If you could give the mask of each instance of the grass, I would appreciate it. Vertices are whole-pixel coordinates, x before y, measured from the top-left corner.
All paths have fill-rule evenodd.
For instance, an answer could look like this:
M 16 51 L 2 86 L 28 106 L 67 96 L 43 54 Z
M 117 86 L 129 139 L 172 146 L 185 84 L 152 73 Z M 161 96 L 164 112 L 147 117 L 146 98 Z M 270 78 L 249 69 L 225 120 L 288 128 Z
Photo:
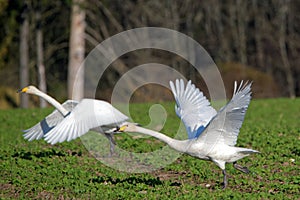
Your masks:
M 28 142 L 23 139 L 21 130 L 31 127 L 49 113 L 53 109 L 29 109 L 1 110 L 0 115 L 0 189 L 0 199 L 122 199 L 193 199 L 197 198 L 210 199 L 299 199 L 300 181 L 299 167 L 300 163 L 300 99 L 269 99 L 267 100 L 252 100 L 238 139 L 238 146 L 256 149 L 262 153 L 242 159 L 239 163 L 246 166 L 251 170 L 251 174 L 244 174 L 234 169 L 231 164 L 227 164 L 227 171 L 229 175 L 229 187 L 225 190 L 221 190 L 222 175 L 221 170 L 213 163 L 196 159 L 187 155 L 183 155 L 171 164 L 159 170 L 146 173 L 127 173 L 110 168 L 94 158 L 85 147 L 80 139 L 51 146 L 43 141 Z M 162 148 L 164 144 L 152 138 L 140 138 L 126 134 L 116 136 L 117 143 L 120 148 L 135 152 L 148 152 Z M 173 132 L 178 129 L 179 121 L 175 115 L 173 103 L 163 103 L 168 113 L 167 121 L 162 131 L 170 136 L 174 136 Z M 131 112 L 134 120 L 142 124 L 147 124 L 149 120 L 147 115 L 150 104 L 136 104 L 131 107 Z

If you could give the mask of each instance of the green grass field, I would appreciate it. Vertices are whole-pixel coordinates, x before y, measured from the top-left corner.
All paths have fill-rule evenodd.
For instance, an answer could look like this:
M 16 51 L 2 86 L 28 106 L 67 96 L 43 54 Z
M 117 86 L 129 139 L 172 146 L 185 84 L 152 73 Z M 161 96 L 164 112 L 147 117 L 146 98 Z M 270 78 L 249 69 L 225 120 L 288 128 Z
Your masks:
M 234 169 L 231 164 L 227 164 L 227 171 L 229 175 L 229 187 L 225 190 L 221 190 L 222 175 L 221 170 L 211 162 L 203 161 L 189 156 L 183 155 L 171 164 L 159 170 L 147 173 L 131 173 L 121 172 L 108 167 L 93 157 L 86 149 L 80 139 L 51 146 L 42 140 L 30 142 L 23 139 L 21 130 L 31 127 L 49 113 L 53 109 L 26 109 L 4 110 L 0 111 L 0 176 L 1 199 L 197 199 L 300 199 L 300 179 L 300 99 L 271 99 L 267 100 L 252 100 L 240 133 L 237 146 L 251 148 L 262 152 L 240 160 L 239 164 L 249 167 L 251 174 L 244 174 Z M 161 148 L 166 145 L 152 138 L 138 139 L 125 133 L 116 137 L 117 144 L 121 148 L 136 152 L 146 152 Z M 168 119 L 162 132 L 170 136 L 178 127 L 179 121 L 174 112 L 174 103 L 164 103 L 165 108 L 168 112 Z M 147 115 L 150 104 L 133 104 L 131 110 L 134 120 L 142 124 L 147 124 L 149 119 Z

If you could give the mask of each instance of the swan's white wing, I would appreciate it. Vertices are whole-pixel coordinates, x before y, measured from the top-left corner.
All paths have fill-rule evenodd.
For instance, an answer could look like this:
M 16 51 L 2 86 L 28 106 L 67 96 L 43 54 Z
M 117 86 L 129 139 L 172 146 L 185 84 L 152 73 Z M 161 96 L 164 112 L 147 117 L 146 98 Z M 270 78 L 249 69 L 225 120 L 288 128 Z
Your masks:
M 176 79 L 175 84 L 170 80 L 170 86 L 176 102 L 175 110 L 177 115 L 181 119 L 185 126 L 188 134 L 188 138 L 191 139 L 198 137 L 212 118 L 217 114 L 216 110 L 212 107 L 211 107 L 210 103 L 199 89 L 195 87 L 196 86 L 189 81 L 188 82 L 185 89 L 184 82 L 181 78 L 180 80 Z
M 234 87 L 234 93 L 232 98 L 229 103 L 222 108 L 220 110 L 210 123 L 203 133 L 199 138 L 199 140 L 203 140 L 206 143 L 210 143 L 210 144 L 218 142 L 223 142 L 228 145 L 233 146 L 236 144 L 239 131 L 241 127 L 244 120 L 245 114 L 251 99 L 251 83 L 247 84 L 243 84 L 243 80 L 238 87 L 236 81 Z
M 59 124 L 48 132 L 45 136 L 45 140 L 49 143 L 53 144 L 65 141 L 69 141 L 81 136 L 86 133 L 91 129 L 96 128 L 100 126 L 107 126 L 109 125 L 113 126 L 117 126 L 129 118 L 116 109 L 110 104 L 104 101 L 97 100 L 93 99 L 83 99 L 73 110 L 70 114 L 63 119 Z
M 47 116 L 41 121 L 29 129 L 22 131 L 26 133 L 23 135 L 25 139 L 27 139 L 30 141 L 37 139 L 37 140 L 43 138 L 45 134 L 49 132 L 50 130 L 64 119 L 64 116 L 57 110 L 55 110 Z M 68 111 L 72 111 L 74 107 L 78 104 L 78 101 L 71 100 L 67 100 L 61 105 Z

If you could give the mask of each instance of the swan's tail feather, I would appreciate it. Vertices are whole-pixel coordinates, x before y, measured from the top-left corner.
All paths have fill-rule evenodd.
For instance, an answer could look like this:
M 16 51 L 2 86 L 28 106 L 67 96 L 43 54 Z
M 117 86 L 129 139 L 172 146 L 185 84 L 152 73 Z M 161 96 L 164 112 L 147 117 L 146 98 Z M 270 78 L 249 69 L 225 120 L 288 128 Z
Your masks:
M 260 153 L 259 151 L 245 148 L 236 148 L 236 151 L 235 156 L 231 157 L 228 161 L 227 159 L 227 162 L 235 162 L 239 160 L 252 154 L 259 153 Z

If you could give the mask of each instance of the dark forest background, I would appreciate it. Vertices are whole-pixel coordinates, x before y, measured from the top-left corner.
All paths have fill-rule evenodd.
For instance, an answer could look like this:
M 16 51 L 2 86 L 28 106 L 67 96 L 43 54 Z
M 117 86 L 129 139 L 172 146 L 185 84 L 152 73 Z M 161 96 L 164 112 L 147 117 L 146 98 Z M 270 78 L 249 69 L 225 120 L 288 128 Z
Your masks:
M 93 0 L 37 1 L 33 0 L 19 1 L 0 0 L 0 81 L 0 108 L 15 107 L 21 106 L 19 97 L 15 90 L 27 84 L 32 84 L 43 87 L 43 90 L 62 101 L 68 98 L 68 87 L 71 71 L 70 60 L 71 34 L 77 27 L 71 27 L 71 21 L 78 12 L 74 12 L 74 5 L 81 10 L 84 34 L 83 43 L 86 56 L 93 48 L 107 38 L 123 31 L 139 27 L 163 27 L 179 31 L 191 37 L 202 45 L 208 52 L 216 63 L 222 75 L 224 83 L 230 94 L 234 80 L 248 79 L 254 81 L 254 98 L 287 97 L 293 98 L 300 95 L 300 14 L 300 1 L 294 0 L 230 0 L 226 1 L 220 0 L 199 1 L 193 0 L 178 1 L 174 0 L 154 0 L 150 1 L 142 0 Z M 202 86 L 201 79 L 193 67 L 187 65 L 186 61 L 166 52 L 149 50 L 142 50 L 127 54 L 112 64 L 103 78 L 102 85 L 98 87 L 102 92 L 97 96 L 108 101 L 114 85 L 121 75 L 133 67 L 148 62 L 156 62 L 166 64 L 175 68 L 198 85 Z M 151 101 L 155 91 L 149 87 L 137 91 L 135 101 Z M 37 103 L 38 99 L 33 99 L 33 103 L 21 104 L 24 108 Z

